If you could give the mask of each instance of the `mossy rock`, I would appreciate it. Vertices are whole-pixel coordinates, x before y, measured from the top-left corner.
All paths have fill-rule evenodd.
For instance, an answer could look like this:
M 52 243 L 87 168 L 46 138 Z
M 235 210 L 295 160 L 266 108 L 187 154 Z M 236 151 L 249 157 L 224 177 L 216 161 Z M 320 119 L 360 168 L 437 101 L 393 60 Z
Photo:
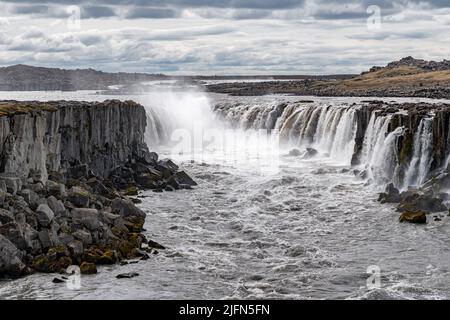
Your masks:
M 66 188 L 71 188 L 75 186 L 81 186 L 81 184 L 82 184 L 80 180 L 72 178 L 68 178 L 65 184 L 66 186 Z
M 122 238 L 120 239 L 124 239 L 128 236 L 129 230 L 129 229 L 125 227 L 119 227 L 115 226 L 111 228 L 111 232 L 117 237 Z
M 117 262 L 117 253 L 114 251 L 110 250 L 106 250 L 102 256 L 99 259 L 97 263 L 100 264 L 105 264 L 109 265 L 113 264 Z
M 51 248 L 47 251 L 47 255 L 48 259 L 53 261 L 54 260 L 60 259 L 61 257 L 65 257 L 70 255 L 70 254 L 67 248 L 63 246 L 59 246 Z
M 85 249 L 82 256 L 82 261 L 88 262 L 91 263 L 97 263 L 103 255 L 104 254 L 102 250 L 98 248 L 92 247 L 91 248 Z
M 139 217 L 129 217 L 125 222 L 125 226 L 128 228 L 129 232 L 136 233 L 143 231 L 143 228 L 145 221 L 146 220 Z
M 94 263 L 84 262 L 80 265 L 80 268 L 81 274 L 95 274 L 97 273 L 97 269 L 95 264 Z
M 134 247 L 139 248 L 141 247 L 143 242 L 145 242 L 145 236 L 142 235 L 138 233 L 130 233 L 128 237 L 128 241 L 133 244 Z
M 39 255 L 33 259 L 32 266 L 31 266 L 33 270 L 40 272 L 49 272 L 50 265 L 50 261 L 48 260 L 47 256 L 43 255 Z
M 399 222 L 407 222 L 419 224 L 425 224 L 427 221 L 426 212 L 422 211 L 418 211 L 416 212 L 406 212 L 402 213 L 399 219 Z
M 132 243 L 126 240 L 124 241 L 123 241 L 119 244 L 118 249 L 119 252 L 123 258 L 128 258 L 132 257 L 132 252 L 135 247 Z
M 124 190 L 123 194 L 126 196 L 134 196 L 138 195 L 138 188 L 135 186 L 130 186 Z

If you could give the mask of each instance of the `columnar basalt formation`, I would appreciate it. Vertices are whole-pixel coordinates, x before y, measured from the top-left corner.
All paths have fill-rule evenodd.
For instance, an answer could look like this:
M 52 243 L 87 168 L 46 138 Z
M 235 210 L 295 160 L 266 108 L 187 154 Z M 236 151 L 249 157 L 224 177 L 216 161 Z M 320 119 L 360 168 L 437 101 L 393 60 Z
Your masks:
M 169 160 L 159 160 L 157 154 L 149 152 L 144 139 L 146 127 L 146 112 L 142 106 L 130 101 L 124 102 L 112 100 L 98 103 L 56 101 L 47 103 L 6 101 L 0 103 L 0 277 L 17 277 L 33 272 L 62 272 L 70 265 L 79 265 L 82 272 L 90 273 L 95 272 L 95 264 L 111 264 L 124 259 L 139 257 L 147 259 L 147 253 L 155 243 L 146 244 L 147 240 L 142 233 L 146 214 L 133 204 L 140 200 L 126 197 L 138 194 L 138 188 L 171 191 L 183 188 L 191 188 L 195 183 L 186 173 L 178 170 L 178 166 Z

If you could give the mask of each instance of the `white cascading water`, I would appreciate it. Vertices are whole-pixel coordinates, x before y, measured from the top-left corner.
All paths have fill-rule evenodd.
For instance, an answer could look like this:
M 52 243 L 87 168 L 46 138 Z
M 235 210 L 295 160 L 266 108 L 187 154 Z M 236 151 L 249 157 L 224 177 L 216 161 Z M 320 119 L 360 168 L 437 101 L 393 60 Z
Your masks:
M 418 129 L 414 137 L 413 150 L 413 156 L 406 172 L 403 187 L 406 188 L 409 186 L 419 186 L 425 182 L 431 166 L 432 158 L 432 118 L 425 118 L 420 121 Z
M 227 132 L 224 139 L 212 139 L 206 143 L 202 139 L 201 148 L 208 146 L 209 150 L 222 149 L 234 153 L 246 153 L 247 157 L 260 147 L 249 141 L 262 141 L 253 131 L 257 129 L 267 129 L 271 114 L 277 110 L 277 105 L 257 104 L 232 104 L 213 112 L 208 97 L 200 92 L 183 92 L 170 95 L 154 93 L 149 95 L 147 104 L 149 121 L 147 136 L 150 145 L 167 143 L 175 130 L 181 128 L 191 132 L 198 130 L 203 132 L 212 128 L 223 130 L 234 126 L 233 131 Z M 299 103 L 290 103 L 277 115 L 271 141 L 264 142 L 265 153 L 270 153 L 271 148 L 275 151 L 274 139 L 278 137 L 289 147 L 302 148 L 313 148 L 319 151 L 321 157 L 329 158 L 332 162 L 341 165 L 350 165 L 354 154 L 357 127 L 356 112 L 362 106 L 305 104 Z M 405 174 L 400 173 L 397 142 L 405 130 L 402 126 L 388 133 L 388 127 L 393 115 L 379 116 L 375 110 L 370 118 L 365 134 L 359 161 L 362 169 L 366 170 L 368 179 L 376 183 L 383 184 L 391 182 L 402 189 L 423 184 L 429 173 L 432 160 L 432 118 L 423 118 L 414 137 L 413 155 Z M 279 152 L 277 144 L 275 152 Z

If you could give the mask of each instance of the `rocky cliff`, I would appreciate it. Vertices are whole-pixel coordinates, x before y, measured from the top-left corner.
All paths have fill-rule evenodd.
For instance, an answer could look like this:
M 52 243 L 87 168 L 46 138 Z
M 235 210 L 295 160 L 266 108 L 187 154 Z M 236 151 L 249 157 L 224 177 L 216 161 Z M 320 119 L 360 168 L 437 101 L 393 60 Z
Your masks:
M 133 257 L 149 258 L 144 250 L 153 251 L 148 245 L 143 247 L 147 240 L 141 233 L 146 215 L 136 207 L 128 196 L 137 195 L 139 188 L 171 191 L 182 188 L 191 188 L 195 183 L 186 173 L 178 171 L 178 166 L 169 160 L 159 160 L 157 154 L 149 152 L 144 140 L 146 125 L 146 113 L 143 107 L 133 102 L 123 102 L 114 100 L 97 103 L 59 101 L 46 103 L 5 101 L 0 103 L 0 276 L 16 277 L 33 272 L 61 272 L 71 265 L 78 265 L 84 273 L 96 272 L 95 264 L 109 264 Z M 151 241 L 153 247 L 160 247 Z

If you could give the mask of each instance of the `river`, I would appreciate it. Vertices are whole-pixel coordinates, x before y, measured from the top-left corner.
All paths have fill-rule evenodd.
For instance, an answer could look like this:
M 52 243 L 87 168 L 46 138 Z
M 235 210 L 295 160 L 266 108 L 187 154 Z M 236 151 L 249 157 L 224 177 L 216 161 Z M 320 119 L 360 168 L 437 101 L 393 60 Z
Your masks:
M 361 178 L 347 160 L 320 153 L 311 159 L 288 155 L 293 146 L 272 145 L 273 141 L 264 139 L 262 150 L 253 148 L 249 137 L 252 132 L 235 129 L 227 131 L 231 138 L 224 151 L 224 144 L 217 139 L 206 148 L 180 151 L 180 145 L 166 144 L 158 133 L 148 133 L 149 146 L 163 157 L 172 157 L 199 185 L 192 190 L 158 193 L 146 191 L 139 194 L 143 202 L 140 206 L 148 215 L 145 226 L 147 237 L 168 247 L 146 261 L 128 265 L 99 267 L 98 275 L 82 276 L 80 290 L 68 289 L 65 284 L 51 283 L 55 275 L 38 274 L 17 280 L 0 282 L 0 299 L 450 299 L 450 274 L 449 217 L 441 215 L 441 222 L 430 219 L 427 225 L 400 224 L 394 206 L 375 201 L 384 186 Z M 238 101 L 256 105 L 310 99 L 316 103 L 351 104 L 368 98 L 324 98 L 275 96 L 239 98 L 188 92 L 111 97 L 88 92 L 42 92 L 14 93 L 0 92 L 0 99 L 37 100 L 77 100 L 132 99 L 143 104 L 154 117 L 165 117 L 160 125 L 168 136 L 178 128 L 180 134 L 199 127 L 201 132 L 224 132 L 228 126 L 217 120 L 211 110 L 214 102 Z M 130 279 L 115 279 L 116 274 L 136 271 L 140 276 Z

